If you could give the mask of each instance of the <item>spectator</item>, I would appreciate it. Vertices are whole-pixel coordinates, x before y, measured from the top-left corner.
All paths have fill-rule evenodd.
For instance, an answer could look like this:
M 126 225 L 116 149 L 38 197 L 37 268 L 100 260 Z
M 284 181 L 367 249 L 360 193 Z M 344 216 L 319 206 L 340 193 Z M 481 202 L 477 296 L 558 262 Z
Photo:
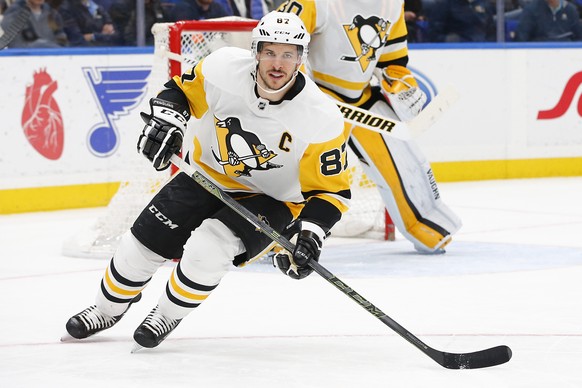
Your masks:
M 94 0 L 105 9 L 106 12 L 110 15 L 114 29 L 118 32 L 118 45 L 125 45 L 124 32 L 132 15 L 136 9 L 136 0 Z
M 267 5 L 264 0 L 216 0 L 216 3 L 221 4 L 225 11 L 230 15 L 253 19 L 261 19 L 265 14 L 269 12 Z
M 487 0 L 436 0 L 426 11 L 426 16 L 428 20 L 428 37 L 431 42 L 481 42 L 493 39 L 495 28 L 493 21 L 493 14 L 494 10 L 491 6 L 491 2 Z
M 64 0 L 45 0 L 46 4 L 47 4 L 53 9 L 58 12 L 59 7 L 60 7 Z
M 187 20 L 197 20 L 210 19 L 227 16 L 228 15 L 222 6 L 212 0 L 181 0 L 172 8 L 170 15 L 170 21 Z
M 58 10 L 62 16 L 64 23 L 64 28 L 71 46 L 114 46 L 119 44 L 119 34 L 116 32 L 109 14 L 104 8 L 96 3 L 92 0 L 65 0 Z
M 404 10 L 405 8 L 404 16 L 406 25 L 408 32 L 407 38 L 408 42 L 421 42 L 425 40 L 422 35 L 423 35 L 423 29 L 420 27 L 424 21 L 424 18 L 421 14 L 423 10 L 422 4 L 422 0 L 404 0 Z
M 164 12 L 166 15 L 170 15 L 173 9 L 178 2 L 180 2 L 180 0 L 161 0 L 161 5 L 164 10 Z
M 0 22 L 2 19 L 3 15 L 8 7 L 7 1 L 5 0 L 0 0 Z
M 110 9 L 113 4 L 119 1 L 117 0 L 95 0 L 95 1 L 97 4 L 102 6 L 106 11 L 110 13 Z M 132 1 L 132 3 L 135 8 L 135 1 Z M 126 1 L 121 0 L 124 2 Z
M 8 7 L 0 24 L 4 30 L 21 11 L 23 7 L 28 7 L 31 11 L 30 19 L 27 24 L 17 36 L 9 43 L 8 47 L 15 48 L 57 48 L 67 45 L 67 38 L 63 28 L 63 21 L 58 12 L 53 9 L 43 0 L 19 0 Z
M 578 11 L 574 5 L 565 0 L 534 0 L 525 7 L 520 17 L 516 33 L 516 41 L 582 41 L 582 27 Z
M 165 22 L 168 20 L 159 0 L 145 0 L 145 31 L 146 45 L 153 46 L 154 44 L 154 37 L 151 31 L 152 26 L 156 23 Z M 130 17 L 124 32 L 124 44 L 133 46 L 137 45 L 137 28 L 136 13 L 135 8 L 131 13 Z
M 270 12 L 271 11 L 277 9 L 285 0 L 266 0 L 267 6 Z

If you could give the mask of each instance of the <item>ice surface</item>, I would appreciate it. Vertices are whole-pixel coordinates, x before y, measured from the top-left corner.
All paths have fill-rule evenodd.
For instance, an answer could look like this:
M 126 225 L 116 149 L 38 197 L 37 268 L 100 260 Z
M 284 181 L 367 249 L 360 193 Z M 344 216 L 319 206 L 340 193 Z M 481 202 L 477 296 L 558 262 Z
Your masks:
M 503 344 L 511 346 L 514 356 L 510 363 L 490 369 L 453 371 L 441 367 L 317 275 L 298 281 L 287 278 L 267 264 L 255 264 L 231 271 L 205 303 L 185 319 L 160 347 L 131 354 L 133 331 L 156 303 L 173 265 L 161 267 L 144 293 L 144 297 L 114 328 L 84 341 L 60 343 L 66 319 L 92 303 L 107 260 L 65 258 L 60 252 L 62 241 L 79 229 L 89 226 L 103 209 L 79 210 L 0 216 L 0 387 L 209 387 L 376 387 L 517 388 L 582 387 L 582 204 L 582 178 L 557 178 L 440 184 L 442 198 L 463 218 L 464 226 L 448 247 L 446 255 L 420 255 L 398 234 L 396 242 L 329 240 L 320 262 L 400 324 L 435 349 L 452 352 L 468 352 Z

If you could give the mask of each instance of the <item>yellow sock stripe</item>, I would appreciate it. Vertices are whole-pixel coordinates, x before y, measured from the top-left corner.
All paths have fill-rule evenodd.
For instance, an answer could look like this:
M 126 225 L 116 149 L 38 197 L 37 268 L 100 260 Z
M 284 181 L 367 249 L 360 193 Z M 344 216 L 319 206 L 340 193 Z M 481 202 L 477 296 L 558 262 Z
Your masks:
M 106 283 L 110 289 L 111 290 L 116 293 L 121 295 L 128 296 L 135 296 L 138 294 L 142 291 L 143 287 L 139 289 L 135 290 L 126 290 L 121 288 L 115 284 L 111 278 L 109 271 L 109 268 L 107 268 L 104 276 Z
M 185 290 L 179 286 L 175 279 L 175 271 L 174 269 L 170 278 L 170 283 L 172 287 L 172 289 L 182 296 L 188 299 L 192 300 L 201 301 L 205 300 L 208 296 L 209 295 L 204 295 L 196 294 L 189 292 Z

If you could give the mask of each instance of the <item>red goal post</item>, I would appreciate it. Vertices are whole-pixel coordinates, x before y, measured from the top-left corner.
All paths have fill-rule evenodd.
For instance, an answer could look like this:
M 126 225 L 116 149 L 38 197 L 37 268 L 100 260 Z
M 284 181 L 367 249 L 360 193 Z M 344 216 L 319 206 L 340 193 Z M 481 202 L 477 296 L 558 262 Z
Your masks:
M 199 21 L 181 21 L 173 23 L 158 23 L 151 28 L 155 38 L 154 59 L 150 76 L 148 80 L 148 95 L 159 89 L 172 76 L 181 74 L 189 67 L 219 47 L 234 46 L 250 49 L 251 43 L 251 31 L 258 21 L 234 17 Z M 122 183 L 104 213 L 89 230 L 83 231 L 65 241 L 62 254 L 75 257 L 90 257 L 109 258 L 113 255 L 122 234 L 128 230 L 135 219 L 153 196 L 169 177 L 169 173 L 158 172 L 146 164 L 145 157 L 135 156 L 142 159 L 136 163 L 135 173 L 131 180 Z M 332 231 L 332 236 L 343 237 L 355 237 L 394 240 L 394 225 L 385 209 L 379 193 L 374 184 L 363 173 L 359 162 L 353 153 L 348 152 L 351 179 L 352 197 L 350 209 Z M 178 54 L 182 61 L 171 60 L 168 53 Z
M 196 54 L 205 54 L 204 46 L 206 45 L 205 40 L 228 39 L 228 44 L 231 45 L 241 46 L 244 41 L 241 37 L 249 37 L 249 33 L 257 24 L 257 20 L 234 17 L 226 17 L 224 18 L 205 20 L 180 21 L 173 23 L 158 23 L 152 28 L 152 32 L 156 40 L 155 49 L 159 52 L 167 44 L 168 51 L 183 55 L 192 54 L 195 58 L 190 58 L 197 60 Z M 180 62 L 173 60 L 169 60 L 169 72 L 170 76 L 176 75 L 182 73 L 182 68 Z

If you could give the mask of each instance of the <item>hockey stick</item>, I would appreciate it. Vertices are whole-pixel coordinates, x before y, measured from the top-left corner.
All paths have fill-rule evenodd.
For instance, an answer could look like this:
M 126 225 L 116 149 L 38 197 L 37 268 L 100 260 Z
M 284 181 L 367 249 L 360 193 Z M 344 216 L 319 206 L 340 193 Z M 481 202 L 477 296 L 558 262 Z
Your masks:
M 0 35 L 0 50 L 3 49 L 10 44 L 19 33 L 24 29 L 30 18 L 31 11 L 28 6 L 24 6 L 20 11 L 14 18 L 12 22 L 4 31 L 2 35 Z
M 440 365 L 449 369 L 474 369 L 494 366 L 508 362 L 512 356 L 512 352 L 510 348 L 504 345 L 469 353 L 450 353 L 437 350 L 425 344 L 418 338 L 403 327 L 326 269 L 318 261 L 311 260 L 309 265 L 312 269 L 359 305 Z M 188 174 L 199 184 L 210 193 L 216 197 L 258 229 L 289 252 L 293 252 L 295 246 L 288 240 L 244 207 L 209 180 L 203 176 L 192 167 L 176 155 L 172 155 L 171 162 Z
M 407 140 L 417 137 L 426 131 L 441 118 L 445 111 L 457 101 L 459 96 L 456 90 L 453 86 L 448 86 L 436 95 L 426 107 L 413 119 L 408 122 L 387 118 L 381 115 L 349 104 L 334 100 L 344 117 L 345 121 L 371 131 L 382 133 L 387 133 L 400 139 Z
M 408 122 L 404 122 L 397 120 L 388 118 L 376 113 L 345 103 L 333 99 L 343 115 L 345 121 L 357 126 L 382 134 L 387 133 L 399 139 L 406 140 L 416 137 L 428 130 L 433 124 L 437 122 L 447 109 L 455 103 L 459 97 L 457 91 L 451 86 L 449 86 L 437 94 L 431 101 L 415 118 Z M 157 54 L 179 62 L 195 65 L 197 61 L 176 53 L 171 52 L 166 50 L 162 50 Z
M 249 159 L 255 159 L 263 156 L 259 154 L 260 155 L 248 155 L 240 157 L 237 158 L 238 161 L 241 161 Z M 229 160 L 224 161 L 220 160 L 219 160 L 216 161 L 221 165 L 231 164 Z

